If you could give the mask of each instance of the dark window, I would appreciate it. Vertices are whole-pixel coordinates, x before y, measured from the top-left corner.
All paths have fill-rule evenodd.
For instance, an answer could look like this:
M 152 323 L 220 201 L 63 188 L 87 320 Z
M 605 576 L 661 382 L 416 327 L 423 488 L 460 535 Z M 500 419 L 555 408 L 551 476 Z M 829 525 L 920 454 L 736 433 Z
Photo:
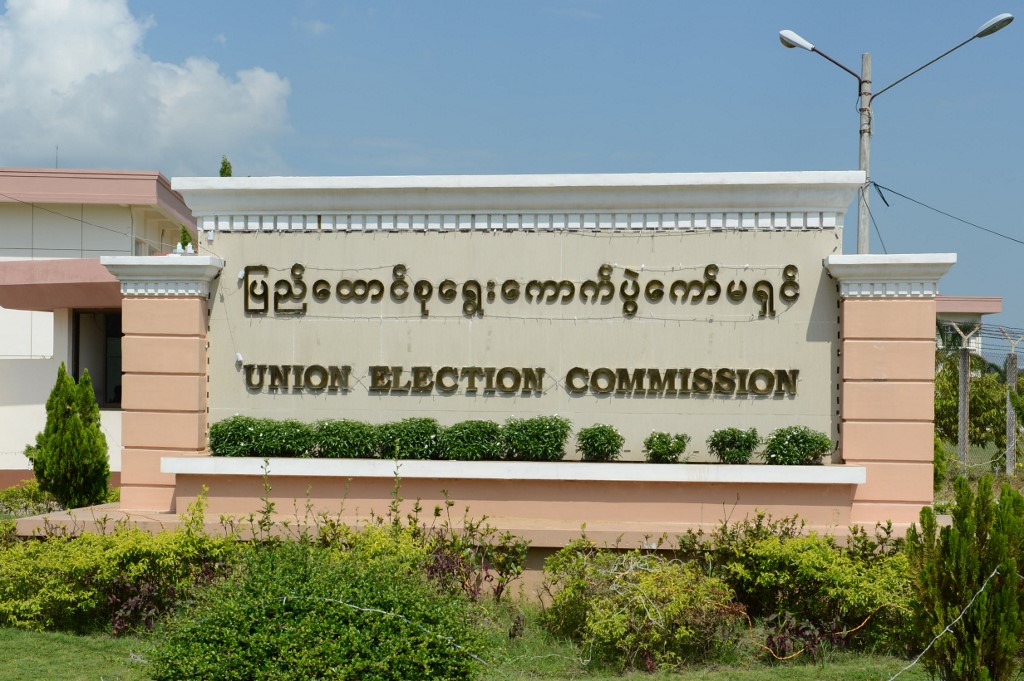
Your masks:
M 73 315 L 72 344 L 72 362 L 71 373 L 78 380 L 82 376 L 84 369 L 88 369 L 96 395 L 97 401 L 100 407 L 119 407 L 121 400 L 121 317 L 120 311 L 75 311 Z

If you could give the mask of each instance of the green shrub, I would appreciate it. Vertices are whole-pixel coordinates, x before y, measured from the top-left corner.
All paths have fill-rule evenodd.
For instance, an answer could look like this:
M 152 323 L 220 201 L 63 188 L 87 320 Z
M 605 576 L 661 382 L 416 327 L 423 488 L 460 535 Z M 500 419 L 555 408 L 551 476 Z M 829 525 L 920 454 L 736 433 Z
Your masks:
M 0 516 L 8 516 L 21 517 L 52 512 L 60 509 L 60 505 L 52 495 L 41 490 L 38 483 L 35 479 L 26 479 L 19 485 L 0 490 Z
M 850 537 L 842 545 L 832 536 L 804 535 L 804 525 L 796 516 L 775 520 L 762 512 L 737 523 L 724 523 L 707 535 L 700 531 L 690 531 L 679 538 L 679 558 L 703 565 L 708 573 L 722 579 L 735 591 L 737 599 L 753 617 L 790 616 L 821 633 L 849 631 L 868 621 L 844 642 L 854 647 L 882 649 L 902 653 L 907 639 L 910 608 L 910 572 L 901 542 L 893 539 L 891 525 L 877 527 L 873 540 L 862 529 L 852 528 Z
M 25 454 L 31 460 L 40 489 L 51 494 L 65 508 L 76 508 L 104 502 L 107 492 L 110 475 L 106 440 L 100 426 L 100 415 L 88 370 L 84 371 L 81 379 L 77 386 L 61 362 L 55 384 L 46 403 L 46 422 L 43 432 L 37 435 L 35 445 L 26 448 Z
M 388 459 L 440 459 L 442 452 L 440 443 L 441 425 L 433 418 L 407 418 L 400 421 L 387 423 L 378 426 L 380 449 L 380 457 Z
M 376 426 L 363 422 L 351 420 L 322 420 L 313 425 L 314 450 L 317 457 L 334 458 L 375 458 L 379 452 L 378 431 Z
M 207 589 L 202 597 L 174 615 L 150 657 L 152 678 L 162 680 L 215 679 L 221 680 L 250 679 L 304 680 L 313 678 L 376 679 L 473 679 L 480 644 L 464 597 L 440 594 L 423 576 L 423 545 L 406 531 L 387 527 L 349 535 L 346 551 L 296 541 L 252 546 L 230 578 Z
M 543 619 L 552 633 L 571 638 L 601 662 L 624 669 L 652 670 L 709 658 L 734 639 L 743 611 L 732 602 L 732 590 L 718 579 L 706 577 L 692 564 L 669 560 L 661 556 L 637 551 L 624 552 L 600 549 L 586 538 L 567 546 L 545 561 L 545 578 L 551 601 Z
M 525 419 L 511 418 L 507 420 L 502 428 L 502 440 L 506 457 L 510 459 L 532 461 L 557 461 L 563 459 L 565 455 L 564 449 L 571 431 L 570 420 L 556 416 L 539 416 Z
M 43 540 L 18 541 L 0 547 L 0 625 L 35 630 L 61 630 L 81 633 L 106 630 L 118 633 L 140 627 L 149 628 L 178 602 L 193 593 L 196 585 L 210 580 L 217 574 L 230 551 L 230 542 L 184 531 L 151 535 L 139 529 L 120 527 L 110 534 L 87 533 L 77 537 L 53 537 Z
M 738 428 L 731 427 L 714 431 L 707 440 L 708 449 L 719 461 L 729 464 L 747 464 L 760 441 L 757 431 L 754 427 L 745 431 Z
M 805 426 L 792 426 L 774 430 L 765 441 L 763 456 L 766 464 L 787 465 L 809 465 L 820 464 L 823 456 L 833 450 L 833 444 L 829 436 L 821 432 L 813 430 Z
M 938 434 L 934 434 L 933 464 L 933 490 L 936 491 L 942 487 L 946 480 L 948 472 L 948 465 L 949 456 L 945 446 Z
M 446 459 L 467 461 L 498 460 L 502 458 L 503 453 L 501 435 L 501 426 L 493 421 L 481 420 L 469 420 L 457 423 L 444 429 L 440 436 L 440 447 Z
M 962 477 L 955 481 L 956 502 L 950 526 L 939 528 L 933 510 L 926 505 L 920 512 L 920 529 L 912 525 L 907 535 L 907 547 L 914 574 L 914 629 L 917 635 L 916 645 L 922 648 L 938 637 L 924 655 L 925 664 L 931 673 L 948 680 L 986 679 L 1000 681 L 1016 677 L 1019 665 L 1020 638 L 1024 631 L 1024 591 L 1019 583 L 1024 542 L 1024 497 L 1004 483 L 998 502 L 994 502 L 991 476 L 979 479 L 977 495 L 971 491 L 968 481 Z
M 685 452 L 690 440 L 690 435 L 679 433 L 671 435 L 667 432 L 651 432 L 644 441 L 644 447 L 646 460 L 651 463 L 676 463 Z
M 604 424 L 597 424 L 580 429 L 577 434 L 577 452 L 581 454 L 584 461 L 608 462 L 618 459 L 625 441 L 623 437 L 613 426 Z
M 315 443 L 313 428 L 308 424 L 294 420 L 284 420 L 262 419 L 237 415 L 216 423 L 210 427 L 209 444 L 211 454 L 218 456 L 247 457 L 302 457 L 311 455 Z

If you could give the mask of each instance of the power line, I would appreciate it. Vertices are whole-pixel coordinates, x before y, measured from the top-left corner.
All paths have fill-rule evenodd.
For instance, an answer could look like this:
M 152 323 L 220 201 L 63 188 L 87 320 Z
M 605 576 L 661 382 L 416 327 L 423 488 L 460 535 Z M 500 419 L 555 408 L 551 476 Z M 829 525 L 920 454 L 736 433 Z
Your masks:
M 1024 245 L 1024 241 L 991 229 L 985 227 L 942 210 L 887 187 L 882 186 L 875 182 L 872 183 L 881 195 L 881 189 L 885 191 L 909 201 L 920 206 L 967 225 L 1018 244 Z

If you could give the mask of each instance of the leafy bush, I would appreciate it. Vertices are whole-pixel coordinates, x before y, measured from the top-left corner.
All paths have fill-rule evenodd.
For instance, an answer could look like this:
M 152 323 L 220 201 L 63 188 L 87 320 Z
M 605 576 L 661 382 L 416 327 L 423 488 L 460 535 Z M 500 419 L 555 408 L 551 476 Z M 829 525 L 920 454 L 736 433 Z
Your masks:
M 684 454 L 690 441 L 690 435 L 679 433 L 671 435 L 667 432 L 651 432 L 644 441 L 645 457 L 649 463 L 675 463 L 679 461 L 680 456 Z
M 729 464 L 744 464 L 748 463 L 755 449 L 760 442 L 760 438 L 755 427 L 745 431 L 738 428 L 731 427 L 714 431 L 707 440 L 708 449 L 719 461 Z
M 216 423 L 210 427 L 209 446 L 212 454 L 219 456 L 254 457 L 301 457 L 308 456 L 313 452 L 314 440 L 313 428 L 308 424 L 293 420 L 285 420 L 261 419 L 237 415 Z
M 604 424 L 596 424 L 592 426 L 580 429 L 577 434 L 577 452 L 581 453 L 584 461 L 608 462 L 618 459 L 625 441 L 623 437 L 613 426 Z
M 313 428 L 314 448 L 316 456 L 328 458 L 373 458 L 379 453 L 378 428 L 368 423 L 351 420 L 324 420 L 316 423 Z
M 35 479 L 24 480 L 21 484 L 0 490 L 0 517 L 5 515 L 19 517 L 48 513 L 61 509 L 60 505 L 52 495 L 40 489 L 38 483 Z
M 624 669 L 656 670 L 706 658 L 734 638 L 743 610 L 733 603 L 731 589 L 720 580 L 704 576 L 692 563 L 680 563 L 654 554 L 602 550 L 585 538 L 570 544 L 546 560 L 544 571 L 551 602 L 545 614 L 545 623 L 552 633 L 570 638 L 589 650 L 597 660 Z
M 447 514 L 439 527 L 421 528 L 417 535 L 425 538 L 428 556 L 426 570 L 431 580 L 443 589 L 460 591 L 475 601 L 483 595 L 485 585 L 489 585 L 495 602 L 500 601 L 509 584 L 521 576 L 525 568 L 529 542 L 506 531 L 500 533 L 485 520 L 469 518 L 468 511 L 457 526 Z M 446 500 L 447 512 L 455 504 L 450 500 Z M 435 517 L 440 517 L 441 509 L 435 509 Z
M 40 489 L 51 494 L 65 508 L 76 508 L 104 502 L 107 492 L 110 474 L 106 439 L 100 427 L 100 415 L 88 370 L 84 371 L 81 380 L 77 385 L 61 362 L 55 384 L 46 403 L 46 421 L 43 432 L 37 435 L 35 445 L 26 448 L 25 454 L 31 460 Z
M 443 453 L 443 458 L 464 461 L 497 460 L 502 458 L 501 426 L 493 421 L 483 420 L 470 420 L 457 423 L 444 429 L 440 436 L 440 447 Z
M 833 450 L 833 444 L 829 436 L 821 432 L 813 430 L 805 426 L 792 426 L 774 430 L 765 441 L 763 456 L 767 464 L 788 465 L 809 465 L 820 464 L 823 456 Z
M 189 532 L 165 532 L 155 535 L 133 528 L 120 527 L 111 534 L 84 534 L 78 537 L 53 537 L 43 540 L 18 541 L 0 547 L 0 625 L 35 630 L 60 630 L 78 632 L 112 630 L 117 633 L 140 627 L 151 628 L 157 619 L 194 591 L 196 585 L 210 580 L 219 572 L 230 550 L 229 541 Z
M 408 418 L 397 422 L 386 423 L 378 426 L 381 458 L 390 459 L 440 459 L 442 453 L 440 444 L 441 426 L 434 418 Z
M 987 679 L 999 681 L 1016 677 L 1019 664 L 1020 639 L 1024 631 L 1024 589 L 1020 589 L 1022 552 L 1024 545 L 1024 496 L 1004 483 L 998 502 L 994 502 L 991 476 L 985 476 L 979 481 L 977 494 L 972 492 L 966 479 L 962 477 L 955 481 L 956 502 L 950 526 L 939 528 L 933 510 L 926 505 L 920 512 L 920 529 L 912 525 L 907 536 L 907 547 L 914 574 L 914 623 L 917 636 L 916 645 L 922 648 L 938 637 L 925 654 L 924 661 L 930 672 L 944 679 Z
M 506 421 L 502 429 L 502 439 L 506 458 L 530 461 L 558 461 L 565 457 L 565 445 L 571 432 L 570 420 L 556 416 L 538 416 L 524 419 L 511 418 Z
M 479 643 L 464 597 L 440 594 L 424 577 L 421 566 L 425 556 L 422 543 L 405 530 L 386 527 L 349 535 L 345 551 L 296 541 L 254 546 L 246 552 L 239 568 L 225 581 L 210 586 L 199 599 L 173 617 L 151 656 L 151 673 L 157 681 L 199 679 L 275 679 L 347 678 L 368 680 L 429 678 L 458 680 L 474 678 Z
M 807 622 L 824 636 L 853 629 L 866 622 L 847 643 L 859 647 L 876 647 L 904 653 L 910 609 L 910 571 L 900 540 L 893 540 L 891 525 L 877 528 L 873 539 L 862 530 L 851 528 L 850 538 L 842 546 L 832 536 L 803 535 L 804 524 L 796 516 L 776 520 L 763 513 L 736 523 L 724 523 L 707 536 L 701 531 L 691 531 L 679 538 L 679 554 L 682 559 L 704 565 L 709 574 L 721 578 L 735 591 L 737 599 L 754 617 L 791 616 L 799 623 Z

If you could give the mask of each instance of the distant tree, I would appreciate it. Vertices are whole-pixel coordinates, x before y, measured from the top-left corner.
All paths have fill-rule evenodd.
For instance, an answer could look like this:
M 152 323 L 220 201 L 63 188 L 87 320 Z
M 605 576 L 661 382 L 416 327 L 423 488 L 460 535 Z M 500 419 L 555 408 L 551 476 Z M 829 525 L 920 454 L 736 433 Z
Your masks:
M 222 159 L 220 169 L 220 177 L 232 177 L 232 166 L 226 155 L 222 155 Z
M 1001 450 L 1005 447 L 1006 394 L 1005 385 L 998 373 L 990 370 L 990 364 L 979 356 L 971 354 L 971 367 L 968 430 L 968 439 L 971 445 L 982 447 L 992 443 Z M 946 442 L 957 442 L 959 418 L 959 354 L 954 351 L 937 356 L 938 364 L 935 379 L 935 433 Z
M 106 500 L 110 476 L 106 440 L 100 427 L 100 415 L 88 370 L 84 371 L 81 381 L 77 385 L 61 363 L 56 382 L 46 403 L 47 417 L 43 432 L 37 435 L 35 445 L 27 447 L 25 452 L 32 462 L 35 475 L 41 489 L 52 494 L 65 508 L 75 508 L 99 503 Z

